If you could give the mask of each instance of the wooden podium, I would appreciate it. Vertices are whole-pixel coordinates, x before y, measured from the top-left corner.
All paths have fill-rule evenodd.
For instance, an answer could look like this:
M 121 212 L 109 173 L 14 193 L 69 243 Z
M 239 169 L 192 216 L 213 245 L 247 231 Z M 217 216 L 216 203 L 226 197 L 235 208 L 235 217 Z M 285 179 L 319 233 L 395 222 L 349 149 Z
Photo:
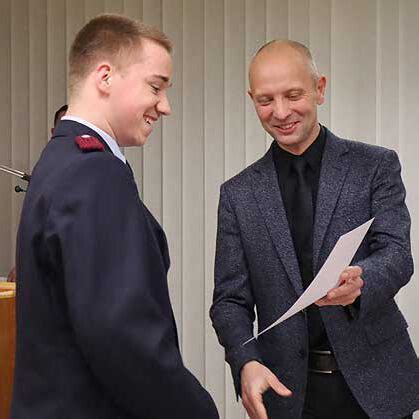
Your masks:
M 15 357 L 16 333 L 15 297 L 16 291 L 16 284 L 0 281 L 0 418 L 8 419 L 9 417 L 11 400 L 12 394 Z

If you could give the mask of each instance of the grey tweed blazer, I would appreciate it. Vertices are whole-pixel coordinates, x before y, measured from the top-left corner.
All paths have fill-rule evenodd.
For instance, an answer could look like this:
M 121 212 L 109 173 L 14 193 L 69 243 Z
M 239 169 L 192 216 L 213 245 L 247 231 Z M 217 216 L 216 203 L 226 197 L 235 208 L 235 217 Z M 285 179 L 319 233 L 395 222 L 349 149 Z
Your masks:
M 374 216 L 375 221 L 351 263 L 362 267 L 365 285 L 362 291 L 359 311 L 355 314 L 340 306 L 320 308 L 328 336 L 340 369 L 356 399 L 371 418 L 386 419 L 402 417 L 419 408 L 419 363 L 407 331 L 407 324 L 394 299 L 397 293 L 409 280 L 414 270 L 410 247 L 410 218 L 405 203 L 405 189 L 401 180 L 399 160 L 395 152 L 384 148 L 339 138 L 326 129 L 326 143 L 323 155 L 315 217 L 313 247 L 313 266 L 315 274 L 320 269 L 339 237 Z M 247 361 L 255 359 L 269 367 L 294 394 L 291 398 L 281 398 L 269 390 L 264 397 L 270 418 L 300 418 L 303 406 L 307 373 L 308 349 L 308 334 L 305 313 L 299 313 L 245 346 L 241 344 L 252 336 L 256 306 L 258 329 L 263 330 L 291 306 L 303 291 L 298 265 L 274 166 L 271 148 L 262 158 L 222 185 L 219 204 L 214 297 L 210 313 L 219 340 L 225 349 L 226 359 L 230 365 L 237 393 L 240 393 L 240 369 Z

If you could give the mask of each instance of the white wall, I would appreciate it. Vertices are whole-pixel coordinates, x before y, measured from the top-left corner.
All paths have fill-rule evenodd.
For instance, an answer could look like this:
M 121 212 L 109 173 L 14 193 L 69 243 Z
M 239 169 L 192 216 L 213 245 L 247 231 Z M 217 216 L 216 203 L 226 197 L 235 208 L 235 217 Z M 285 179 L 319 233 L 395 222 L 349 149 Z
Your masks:
M 0 0 L 0 124 L 2 131 L 0 142 L 0 163 L 30 171 L 46 142 L 54 111 L 66 101 L 66 55 L 74 35 L 86 20 L 103 11 L 123 13 L 163 28 L 175 43 L 175 68 L 174 85 L 170 93 L 173 115 L 157 128 L 144 149 L 127 149 L 126 154 L 134 170 L 139 187 L 146 203 L 163 225 L 168 235 L 173 263 L 170 274 L 170 289 L 185 362 L 213 394 L 223 418 L 244 418 L 243 408 L 236 404 L 229 372 L 209 321 L 208 312 L 212 297 L 216 218 L 219 185 L 263 154 L 270 140 L 261 129 L 247 95 L 247 65 L 251 56 L 262 43 L 275 37 L 289 37 L 306 43 L 315 55 L 320 70 L 327 75 L 329 82 L 326 104 L 320 108 L 320 120 L 338 134 L 391 147 L 400 153 L 413 223 L 412 240 L 415 259 L 419 261 L 419 196 L 415 180 L 419 174 L 419 147 L 417 123 L 419 114 L 419 1 L 413 0 L 89 0 Z M 0 173 L 0 238 L 0 276 L 6 274 L 13 262 L 15 235 L 23 196 L 12 192 L 16 181 Z M 419 282 L 414 280 L 398 296 L 399 303 L 409 322 L 411 335 L 419 351 L 419 318 L 416 300 L 419 289 Z

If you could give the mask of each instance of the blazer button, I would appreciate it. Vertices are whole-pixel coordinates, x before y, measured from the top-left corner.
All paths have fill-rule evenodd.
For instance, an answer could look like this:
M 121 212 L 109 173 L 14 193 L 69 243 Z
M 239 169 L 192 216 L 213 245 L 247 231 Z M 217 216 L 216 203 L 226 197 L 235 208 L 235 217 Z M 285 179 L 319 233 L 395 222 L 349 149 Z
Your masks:
M 299 349 L 298 353 L 301 359 L 305 359 L 307 356 L 307 351 L 304 349 Z

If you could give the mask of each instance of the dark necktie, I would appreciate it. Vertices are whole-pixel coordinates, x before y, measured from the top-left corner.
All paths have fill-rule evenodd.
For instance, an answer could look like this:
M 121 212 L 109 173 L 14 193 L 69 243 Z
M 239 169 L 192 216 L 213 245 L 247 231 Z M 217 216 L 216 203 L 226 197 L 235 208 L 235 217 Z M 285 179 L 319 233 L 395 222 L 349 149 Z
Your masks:
M 307 172 L 308 166 L 305 158 L 297 157 L 292 162 L 292 169 L 296 178 L 296 183 L 292 205 L 292 221 L 291 226 L 294 243 L 299 265 L 303 285 L 305 290 L 313 280 L 312 256 L 313 230 L 313 220 L 314 216 L 313 205 L 312 190 L 311 185 L 308 181 L 309 174 Z M 313 304 L 307 308 L 307 317 L 309 333 L 309 348 L 317 348 L 319 344 L 322 345 L 323 337 L 325 333 L 322 319 L 318 307 Z M 325 346 L 320 348 L 325 349 L 329 348 L 327 341 Z
M 312 270 L 312 252 L 313 230 L 313 212 L 312 189 L 308 179 L 307 171 L 308 167 L 306 160 L 300 156 L 292 160 L 292 169 L 296 178 L 296 183 L 295 190 L 292 202 L 292 221 L 291 226 L 294 243 L 304 287 L 306 288 L 312 280 L 313 273 Z

